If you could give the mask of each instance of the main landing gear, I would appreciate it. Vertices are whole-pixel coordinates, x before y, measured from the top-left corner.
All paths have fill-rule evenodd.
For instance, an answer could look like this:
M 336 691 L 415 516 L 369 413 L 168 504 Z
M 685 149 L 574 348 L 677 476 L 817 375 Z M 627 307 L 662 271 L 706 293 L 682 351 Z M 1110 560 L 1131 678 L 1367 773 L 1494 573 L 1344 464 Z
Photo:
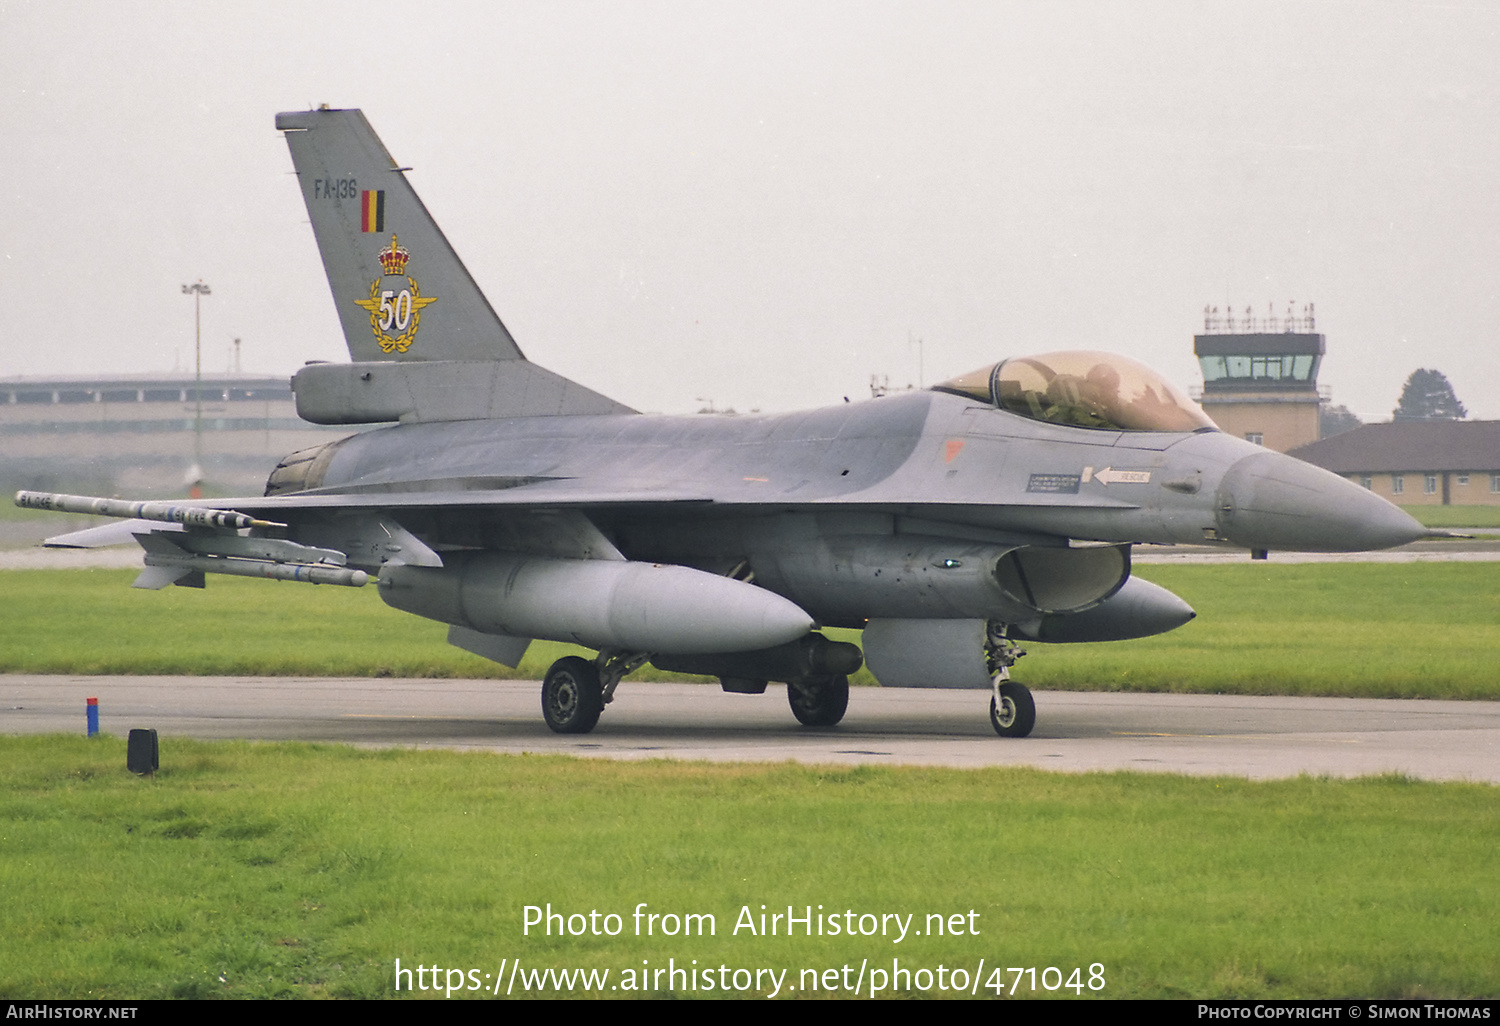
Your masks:
M 542 692 L 542 710 L 548 727 L 557 734 L 584 734 L 593 729 L 602 713 L 604 703 L 599 671 L 594 664 L 580 657 L 566 657 L 554 663 L 544 678 Z
M 543 681 L 541 701 L 544 718 L 551 731 L 562 734 L 586 734 L 596 726 L 605 705 L 612 701 L 614 691 L 623 677 L 643 664 L 649 658 L 648 654 L 602 651 L 593 662 L 580 657 L 566 657 L 555 662 L 548 671 Z
M 839 723 L 847 710 L 849 695 L 848 677 L 841 674 L 831 674 L 798 678 L 787 683 L 788 702 L 794 715 L 801 724 L 811 727 L 830 727 Z
M 560 734 L 586 734 L 594 728 L 622 678 L 648 661 L 649 653 L 605 650 L 593 661 L 573 655 L 556 661 L 548 671 L 542 685 L 542 710 L 549 729 Z M 991 622 L 986 630 L 985 653 L 993 691 L 989 712 L 993 729 L 1002 737 L 1024 738 L 1031 733 L 1037 720 L 1033 696 L 1025 686 L 1009 679 L 1009 669 L 1026 652 L 1008 637 L 1007 625 Z M 797 721 L 808 727 L 825 728 L 837 725 L 848 711 L 849 681 L 845 673 L 808 673 L 805 665 L 787 684 L 788 703 Z M 761 693 L 768 682 L 763 678 L 720 676 L 725 691 Z M 695 667 L 688 672 L 705 672 Z
M 594 662 L 578 657 L 566 657 L 554 663 L 544 677 L 541 699 L 543 715 L 549 728 L 558 734 L 585 734 L 593 729 L 623 676 L 642 665 L 649 656 L 643 654 L 603 653 Z M 799 722 L 810 727 L 831 727 L 840 722 L 847 710 L 849 695 L 848 676 L 843 674 L 822 674 L 796 678 L 787 684 L 788 705 Z

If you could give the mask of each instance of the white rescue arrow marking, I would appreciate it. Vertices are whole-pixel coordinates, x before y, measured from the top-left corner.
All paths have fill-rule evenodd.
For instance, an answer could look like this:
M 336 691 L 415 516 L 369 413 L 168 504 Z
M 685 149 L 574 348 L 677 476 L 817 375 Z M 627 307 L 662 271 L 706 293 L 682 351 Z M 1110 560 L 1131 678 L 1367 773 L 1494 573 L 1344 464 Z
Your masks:
M 1102 469 L 1092 473 L 1092 478 L 1107 486 L 1111 484 L 1120 483 L 1146 484 L 1151 481 L 1151 471 L 1123 470 L 1115 470 L 1109 467 Z

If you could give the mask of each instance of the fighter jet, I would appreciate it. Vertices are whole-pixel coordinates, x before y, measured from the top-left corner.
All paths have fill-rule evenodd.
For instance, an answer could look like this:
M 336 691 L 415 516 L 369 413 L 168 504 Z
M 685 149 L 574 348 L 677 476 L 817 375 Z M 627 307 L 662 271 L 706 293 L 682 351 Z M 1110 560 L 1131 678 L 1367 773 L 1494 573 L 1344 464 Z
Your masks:
M 1211 543 L 1254 550 L 1353 551 L 1399 546 L 1429 533 L 1396 507 L 1338 476 L 1221 432 L 1194 402 L 1158 373 L 1125 357 L 1087 350 L 1011 356 L 929 388 L 799 413 L 729 417 L 644 415 L 527 360 L 360 111 L 325 109 L 279 114 L 352 360 L 306 365 L 291 379 L 300 416 L 320 425 L 382 425 L 282 459 L 261 496 L 188 506 L 21 492 L 18 505 L 130 518 L 127 522 L 50 539 L 56 546 L 138 540 L 146 552 L 137 587 L 202 586 L 209 572 L 359 586 L 372 579 L 390 606 L 447 624 L 451 644 L 514 668 L 533 639 L 577 643 L 599 654 L 557 660 L 540 689 L 544 721 L 560 734 L 592 731 L 623 678 L 648 661 L 663 669 L 716 676 L 727 692 L 758 693 L 784 682 L 792 714 L 809 728 L 837 725 L 849 702 L 848 676 L 865 663 L 884 686 L 987 688 L 992 726 L 1001 736 L 1026 737 L 1037 717 L 1031 693 L 1009 674 L 1025 643 L 1082 643 L 1149 636 L 1176 628 L 1195 615 L 1176 595 L 1130 575 L 1133 544 Z M 827 637 L 826 628 L 861 629 L 860 645 Z

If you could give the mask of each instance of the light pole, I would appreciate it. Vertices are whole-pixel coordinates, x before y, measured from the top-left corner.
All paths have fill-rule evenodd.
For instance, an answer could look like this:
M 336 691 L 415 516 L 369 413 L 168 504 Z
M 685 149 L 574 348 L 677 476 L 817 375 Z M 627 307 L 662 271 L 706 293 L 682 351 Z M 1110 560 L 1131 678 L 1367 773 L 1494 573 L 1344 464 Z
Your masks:
M 190 498 L 201 498 L 201 484 L 203 478 L 201 444 L 201 296 L 212 294 L 210 287 L 201 280 L 193 284 L 182 286 L 182 293 L 193 295 L 195 303 L 195 389 L 194 462 L 189 472 L 190 482 Z

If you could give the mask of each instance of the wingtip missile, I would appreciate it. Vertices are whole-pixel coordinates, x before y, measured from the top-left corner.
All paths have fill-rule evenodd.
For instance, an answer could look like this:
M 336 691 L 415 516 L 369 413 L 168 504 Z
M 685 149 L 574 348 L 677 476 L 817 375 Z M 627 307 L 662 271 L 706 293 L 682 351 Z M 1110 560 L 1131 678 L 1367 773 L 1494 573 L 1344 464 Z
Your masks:
M 22 490 L 15 494 L 14 505 L 23 508 L 183 524 L 188 527 L 201 527 L 225 530 L 237 530 L 249 528 L 285 528 L 287 524 L 259 519 L 241 512 L 162 501 L 134 501 Z

